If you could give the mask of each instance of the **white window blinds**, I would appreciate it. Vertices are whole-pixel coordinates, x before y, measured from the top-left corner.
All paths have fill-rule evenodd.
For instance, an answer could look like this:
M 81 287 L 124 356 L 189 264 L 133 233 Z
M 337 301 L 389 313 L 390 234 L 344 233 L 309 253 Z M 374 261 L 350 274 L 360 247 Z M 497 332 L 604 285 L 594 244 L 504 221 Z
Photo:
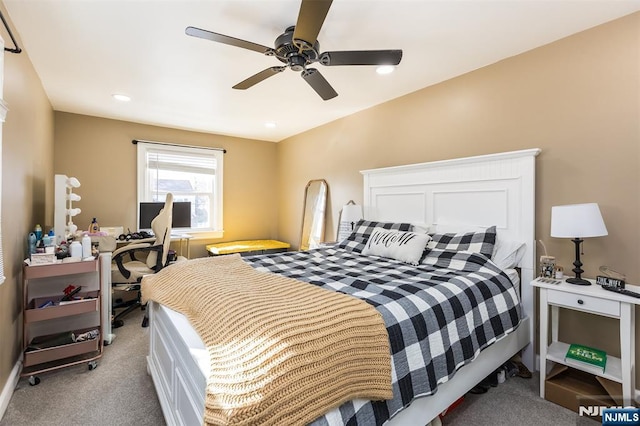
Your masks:
M 138 141 L 138 202 L 163 202 L 167 193 L 173 193 L 174 202 L 184 201 L 191 202 L 191 226 L 188 232 L 200 232 L 213 233 L 220 237 L 222 232 L 223 153 L 221 150 L 143 142 Z

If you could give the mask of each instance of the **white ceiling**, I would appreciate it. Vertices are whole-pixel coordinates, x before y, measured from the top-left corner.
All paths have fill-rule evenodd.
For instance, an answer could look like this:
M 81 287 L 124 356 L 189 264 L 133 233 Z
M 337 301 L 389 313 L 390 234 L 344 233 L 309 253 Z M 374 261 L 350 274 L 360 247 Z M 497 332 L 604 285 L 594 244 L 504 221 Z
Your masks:
M 597 25 L 640 10 L 640 0 L 507 0 L 499 1 L 413 0 L 334 0 L 318 38 L 322 51 L 342 50 L 403 49 L 403 58 L 395 73 L 385 76 L 377 75 L 373 67 L 317 67 L 340 95 L 324 102 L 296 72 L 289 70 L 268 79 L 245 91 L 233 90 L 232 86 L 257 72 L 280 63 L 277 59 L 251 51 L 185 35 L 185 27 L 193 26 L 269 46 L 286 27 L 296 23 L 300 0 L 122 0 L 3 0 L 26 55 L 30 58 L 55 110 L 190 130 L 272 141 L 278 141 L 339 118 L 487 65 Z M 117 102 L 110 96 L 114 93 L 123 93 L 133 97 L 130 103 Z M 265 128 L 267 120 L 278 124 L 276 128 Z

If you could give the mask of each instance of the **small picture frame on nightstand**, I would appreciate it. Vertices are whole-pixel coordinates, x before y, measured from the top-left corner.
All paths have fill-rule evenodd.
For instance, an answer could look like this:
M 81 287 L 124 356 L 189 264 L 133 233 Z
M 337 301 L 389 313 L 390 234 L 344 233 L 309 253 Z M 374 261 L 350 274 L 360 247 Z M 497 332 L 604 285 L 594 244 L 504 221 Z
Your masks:
M 556 262 L 555 257 L 551 256 L 540 256 L 540 277 L 547 278 L 555 278 L 556 266 Z

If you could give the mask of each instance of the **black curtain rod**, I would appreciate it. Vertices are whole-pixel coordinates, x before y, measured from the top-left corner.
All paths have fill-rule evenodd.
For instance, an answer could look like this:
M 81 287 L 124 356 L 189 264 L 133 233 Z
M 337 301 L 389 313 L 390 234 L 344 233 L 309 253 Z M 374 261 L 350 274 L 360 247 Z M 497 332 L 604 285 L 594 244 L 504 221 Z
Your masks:
M 4 50 L 9 52 L 18 54 L 22 52 L 22 49 L 19 48 L 15 39 L 1 11 L 0 12 L 0 17 L 15 47 L 15 48 L 11 49 L 11 48 L 4 47 Z
M 222 151 L 224 155 L 227 151 L 228 150 L 222 148 L 208 147 L 189 145 L 171 143 L 155 141 L 141 140 L 133 139 L 131 143 L 135 145 L 139 142 L 153 144 L 172 146 L 181 147 L 197 148 L 204 149 Z

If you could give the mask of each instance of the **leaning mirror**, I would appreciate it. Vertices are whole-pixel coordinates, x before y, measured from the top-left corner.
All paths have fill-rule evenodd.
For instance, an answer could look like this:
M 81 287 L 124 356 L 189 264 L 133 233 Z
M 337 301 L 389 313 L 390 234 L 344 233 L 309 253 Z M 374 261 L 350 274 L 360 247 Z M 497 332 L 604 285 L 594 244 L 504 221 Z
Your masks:
M 307 185 L 305 191 L 301 237 L 300 250 L 306 250 L 318 247 L 323 240 L 325 225 L 325 213 L 327 200 L 328 186 L 325 180 L 322 179 L 318 180 L 311 180 Z

